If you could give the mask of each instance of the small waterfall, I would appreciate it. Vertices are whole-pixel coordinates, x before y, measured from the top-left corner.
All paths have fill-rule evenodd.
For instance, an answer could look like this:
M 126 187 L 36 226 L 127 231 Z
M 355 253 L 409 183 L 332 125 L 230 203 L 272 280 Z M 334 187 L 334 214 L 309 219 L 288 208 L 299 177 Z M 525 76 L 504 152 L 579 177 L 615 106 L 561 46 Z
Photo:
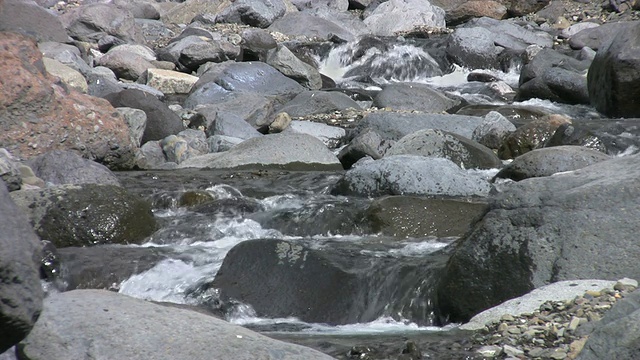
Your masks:
M 366 83 L 381 84 L 398 81 L 419 81 L 436 76 L 444 75 L 441 66 L 427 50 L 408 42 L 399 42 L 395 40 L 372 37 L 365 37 L 355 41 L 343 44 L 332 49 L 323 59 L 319 60 L 321 73 L 340 83 L 347 80 Z

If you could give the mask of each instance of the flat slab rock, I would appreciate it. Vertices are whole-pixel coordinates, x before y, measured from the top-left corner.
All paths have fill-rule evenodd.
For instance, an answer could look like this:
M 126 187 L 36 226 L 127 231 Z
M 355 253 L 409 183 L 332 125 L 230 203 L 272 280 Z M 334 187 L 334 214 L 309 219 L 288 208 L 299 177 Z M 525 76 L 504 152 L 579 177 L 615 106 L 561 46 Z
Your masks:
M 189 310 L 155 304 L 105 290 L 76 290 L 48 296 L 45 302 L 45 309 L 31 333 L 18 347 L 19 359 L 41 360 L 50 359 L 153 359 L 158 360 L 189 359 L 234 359 L 238 360 L 269 359 L 291 360 L 296 359 L 333 359 L 315 350 L 275 340 L 241 327 L 210 316 Z
M 501 304 L 484 311 L 476 315 L 467 323 L 460 326 L 461 330 L 478 330 L 483 328 L 487 324 L 500 319 L 505 314 L 516 316 L 528 313 L 532 313 L 540 308 L 542 304 L 548 301 L 566 301 L 571 300 L 578 296 L 582 296 L 586 291 L 590 290 L 599 291 L 603 289 L 612 289 L 617 281 L 599 280 L 569 280 L 567 281 L 562 281 L 538 288 L 522 296 L 506 301 Z

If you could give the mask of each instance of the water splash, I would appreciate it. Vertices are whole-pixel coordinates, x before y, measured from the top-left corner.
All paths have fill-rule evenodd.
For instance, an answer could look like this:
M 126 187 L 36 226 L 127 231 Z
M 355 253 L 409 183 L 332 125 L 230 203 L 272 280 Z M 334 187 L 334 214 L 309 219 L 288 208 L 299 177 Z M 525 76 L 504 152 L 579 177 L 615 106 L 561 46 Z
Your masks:
M 441 76 L 443 72 L 438 63 L 426 50 L 408 43 L 389 44 L 382 40 L 374 38 L 364 38 L 338 46 L 332 49 L 325 58 L 319 60 L 319 72 L 333 79 L 337 83 L 341 83 L 346 80 L 352 80 L 370 83 L 382 84 L 390 82 L 405 81 L 420 81 L 435 76 Z

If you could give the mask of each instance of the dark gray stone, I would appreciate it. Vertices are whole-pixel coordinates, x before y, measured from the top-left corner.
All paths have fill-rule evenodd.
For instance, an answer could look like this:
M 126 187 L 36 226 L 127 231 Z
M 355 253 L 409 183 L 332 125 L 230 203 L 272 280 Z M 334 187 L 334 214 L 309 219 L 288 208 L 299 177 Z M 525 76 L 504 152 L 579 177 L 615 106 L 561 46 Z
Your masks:
M 477 168 L 483 169 L 496 168 L 500 167 L 502 163 L 492 150 L 468 138 L 452 133 L 440 130 L 426 129 L 405 136 L 399 140 L 388 149 L 385 156 L 404 155 L 416 155 L 428 157 L 433 157 L 449 159 L 454 163 L 464 169 Z
M 134 247 L 114 245 L 98 245 L 90 247 L 69 247 L 58 249 L 58 258 L 65 270 L 62 274 L 62 280 L 66 286 L 65 291 L 77 289 L 93 289 L 118 290 L 120 284 L 132 276 L 146 271 L 152 268 L 161 261 L 168 258 L 178 256 L 166 247 Z
M 356 39 L 353 33 L 340 25 L 328 20 L 302 12 L 293 12 L 285 15 L 272 23 L 267 30 L 280 32 L 287 35 L 296 36 L 303 35 L 312 38 L 316 37 L 325 40 L 329 40 L 332 36 L 336 36 L 341 39 L 349 41 Z
M 7 31 L 21 33 L 33 37 L 39 42 L 53 41 L 63 43 L 69 40 L 67 33 L 58 16 L 37 5 L 35 2 L 27 0 L 4 0 L 0 5 L 0 31 Z
M 44 57 L 54 59 L 78 71 L 86 77 L 91 71 L 91 67 L 82 59 L 80 50 L 76 46 L 55 42 L 42 42 L 38 44 L 38 48 L 42 51 Z
M 140 243 L 156 229 L 156 223 L 152 213 L 150 204 L 141 198 L 134 196 L 121 187 L 112 185 L 82 184 L 84 185 L 66 185 L 54 186 L 39 190 L 22 190 L 11 193 L 12 198 L 16 203 L 30 218 L 36 232 L 45 240 L 49 240 L 58 248 L 69 246 L 89 246 L 98 244 L 119 243 Z
M 367 217 L 371 223 L 371 227 L 374 232 L 389 236 L 400 237 L 421 238 L 431 236 L 439 237 L 460 236 L 465 234 L 477 217 L 484 215 L 488 208 L 485 203 L 454 200 L 448 199 L 432 199 L 420 197 L 402 196 L 388 196 L 373 201 L 367 211 Z
M 345 324 L 371 321 L 383 316 L 398 316 L 422 324 L 431 322 L 431 303 L 423 297 L 428 297 L 428 287 L 444 260 L 441 254 L 423 254 L 419 257 L 403 256 L 399 250 L 383 245 L 376 237 L 377 251 L 362 252 L 362 244 L 354 244 L 348 241 L 335 241 L 322 245 L 317 244 L 310 246 L 302 241 L 268 240 L 264 239 L 244 241 L 229 251 L 214 281 L 202 287 L 219 288 L 223 302 L 232 299 L 251 304 L 258 316 L 271 317 L 295 317 L 307 322 L 334 324 Z M 387 256 L 394 250 L 395 256 Z M 416 299 L 416 293 L 422 294 Z
M 358 164 L 348 171 L 340 181 L 334 186 L 333 193 L 339 194 L 374 197 L 385 195 L 424 195 L 447 196 L 476 196 L 483 197 L 488 195 L 490 186 L 487 180 L 463 170 L 450 160 L 441 158 L 430 158 L 413 155 L 395 155 Z
M 385 86 L 381 92 L 374 98 L 373 106 L 381 108 L 390 108 L 394 110 L 419 111 L 429 113 L 442 113 L 460 105 L 460 100 L 455 100 L 448 97 L 443 93 L 427 85 L 418 83 L 409 83 L 404 82 L 400 83 L 396 83 Z
M 576 170 L 593 164 L 602 161 L 610 159 L 611 157 L 599 151 L 580 146 L 557 146 L 553 147 L 536 149 L 517 157 L 497 173 L 495 178 L 506 178 L 518 181 L 534 177 L 539 177 L 550 176 L 556 173 Z
M 32 359 L 66 359 L 99 358 L 139 360 L 152 358 L 157 359 L 171 359 L 186 358 L 200 360 L 215 358 L 245 360 L 260 358 L 277 360 L 307 359 L 312 360 L 331 359 L 331 357 L 311 349 L 275 340 L 241 327 L 202 313 L 170 306 L 165 306 L 103 290 L 76 290 L 48 296 L 43 315 L 35 328 L 18 348 L 19 358 Z M 155 336 L 149 336 L 149 329 L 153 329 Z
M 250 214 L 249 218 L 260 223 L 263 228 L 274 229 L 287 236 L 299 236 L 303 237 L 320 236 L 326 236 L 330 234 L 341 234 L 362 235 L 371 233 L 369 222 L 365 215 L 368 203 L 367 199 L 354 199 L 347 202 L 336 200 L 323 200 L 317 201 L 310 201 L 299 207 L 286 207 Z
M 20 169 L 20 162 L 14 157 L 4 148 L 0 148 L 0 182 L 4 182 L 4 184 L 9 191 L 15 191 L 20 189 L 22 185 L 22 179 Z
M 217 101 L 210 105 L 206 105 L 198 108 L 197 113 L 200 117 L 198 121 L 192 121 L 189 126 L 194 127 L 203 125 L 207 133 L 211 135 L 213 125 L 218 113 L 225 114 L 233 114 L 254 127 L 259 127 L 267 125 L 272 121 L 271 116 L 273 111 L 274 103 L 272 99 L 256 93 L 232 93 L 227 96 Z
M 136 31 L 134 18 L 131 12 L 112 3 L 95 3 L 87 4 L 71 9 L 61 16 L 61 19 L 70 36 L 78 40 L 96 43 L 105 36 L 112 36 L 121 40 L 132 43 L 141 43 L 142 39 Z
M 338 110 L 345 110 L 351 108 L 356 109 L 360 109 L 359 105 L 347 95 L 336 91 L 306 91 L 299 94 L 294 98 L 278 109 L 278 112 L 285 112 L 292 117 L 302 117 L 315 114 L 329 113 Z
M 180 117 L 154 96 L 145 93 L 139 90 L 130 89 L 115 93 L 110 94 L 105 97 L 114 107 L 129 107 L 143 110 L 147 115 L 147 124 L 141 141 L 142 145 L 148 141 L 156 140 L 160 140 L 170 135 L 174 135 L 185 129 Z
M 610 117 L 640 117 L 640 106 L 637 101 L 640 96 L 640 73 L 636 72 L 640 65 L 640 22 L 636 22 L 622 29 L 608 42 L 599 49 L 587 75 L 589 95 L 592 104 L 599 111 Z
M 100 184 L 121 186 L 118 178 L 105 166 L 90 160 L 85 159 L 73 151 L 59 150 L 55 150 L 30 159 L 27 163 L 38 177 L 44 181 L 53 185 L 74 184 Z
M 339 152 L 338 157 L 344 168 L 349 169 L 359 160 L 368 156 L 375 160 L 382 158 L 386 151 L 391 146 L 391 142 L 385 140 L 374 130 L 367 128 L 362 131 L 354 138 Z
M 455 63 L 472 68 L 499 68 L 499 63 L 498 55 L 502 52 L 502 48 L 495 45 L 495 40 L 494 33 L 481 27 L 473 28 L 457 28 L 449 37 L 447 44 L 447 53 Z
M 225 89 L 221 86 L 211 80 L 210 82 L 205 83 L 201 82 L 193 87 L 189 95 L 185 100 L 184 104 L 184 108 L 193 109 L 200 105 L 216 104 L 217 103 L 227 99 L 231 93 L 231 91 Z
M 485 122 L 484 118 L 473 116 L 436 114 L 414 113 L 405 113 L 380 111 L 368 114 L 359 122 L 355 130 L 359 133 L 367 128 L 373 129 L 385 139 L 390 140 L 398 140 L 403 137 L 419 130 L 428 129 L 437 129 L 447 131 L 470 138 L 475 128 Z
M 144 74 L 147 69 L 156 67 L 148 60 L 139 54 L 125 50 L 121 50 L 117 51 L 110 51 L 94 61 L 97 66 L 103 66 L 112 70 L 118 78 L 135 81 Z M 121 46 L 111 48 L 115 49 Z
M 504 48 L 508 50 L 521 51 L 525 50 L 530 45 L 537 45 L 543 48 L 553 47 L 553 36 L 542 29 L 533 27 L 530 22 L 527 26 L 520 26 L 513 21 L 505 20 L 498 20 L 487 17 L 483 17 L 470 20 L 463 26 L 469 28 L 474 28 L 478 27 L 483 28 L 491 32 L 496 46 Z
M 569 45 L 574 49 L 580 49 L 587 47 L 597 51 L 600 47 L 610 41 L 617 33 L 634 24 L 634 22 L 608 22 L 599 26 L 591 28 L 585 29 L 572 36 L 569 40 Z
M 29 220 L 13 202 L 4 184 L 0 181 L 0 232 L 0 296 L 0 353 L 2 353 L 23 339 L 29 332 L 38 318 L 42 309 L 43 293 L 39 275 L 39 267 L 41 252 L 40 241 L 29 224 Z
M 320 73 L 315 67 L 304 62 L 300 59 L 284 45 L 278 45 L 276 49 L 268 51 L 265 62 L 279 71 L 288 77 L 295 80 L 307 88 L 313 90 L 319 90 L 322 86 L 322 79 Z
M 284 0 L 236 0 L 220 13 L 216 15 L 216 22 L 227 23 L 232 23 L 249 25 L 254 27 L 265 28 L 272 24 L 277 19 L 283 16 L 286 10 L 286 6 Z
M 526 100 L 532 98 L 548 99 L 553 101 L 574 104 L 589 104 L 589 98 L 585 74 L 590 65 L 590 61 L 580 61 L 551 49 L 542 49 L 531 61 L 524 66 L 521 72 L 519 82 L 520 86 L 517 92 L 516 99 L 521 100 Z
M 117 93 L 124 90 L 124 85 L 118 82 L 115 75 L 112 70 L 104 67 L 95 67 L 88 73 L 85 76 L 87 80 L 88 90 L 87 94 L 97 97 L 101 97 L 103 98 L 110 94 Z
M 209 63 L 201 75 L 199 80 L 194 86 L 192 93 L 196 91 L 201 86 L 210 82 L 214 82 L 227 91 L 243 93 L 254 93 L 275 98 L 281 102 L 286 102 L 305 90 L 305 88 L 294 80 L 287 77 L 272 67 L 265 63 L 259 62 L 226 62 L 219 64 Z
M 560 126 L 546 143 L 545 146 L 576 145 L 587 147 L 612 155 L 618 155 L 624 153 L 633 153 L 640 149 L 640 119 L 636 118 L 632 119 L 598 119 L 581 121 L 570 124 L 564 124 Z
M 276 48 L 278 45 L 276 41 L 268 31 L 261 29 L 250 28 L 243 31 L 241 35 L 242 39 L 241 45 L 242 51 L 242 57 L 244 61 L 256 60 L 265 62 L 267 51 Z
M 491 149 L 498 149 L 502 144 L 505 138 L 516 129 L 515 125 L 508 120 L 505 116 L 496 111 L 492 111 L 485 115 L 486 122 L 478 126 L 473 132 L 471 139 Z
M 438 302 L 443 316 L 453 322 L 466 321 L 478 312 L 547 284 L 563 280 L 597 278 L 607 280 L 616 280 L 624 277 L 639 278 L 640 272 L 634 255 L 637 251 L 637 225 L 635 220 L 640 214 L 640 206 L 636 200 L 640 192 L 640 155 L 632 155 L 604 161 L 566 174 L 513 182 L 490 198 L 490 210 L 472 229 L 467 235 L 455 244 L 452 255 L 438 287 Z

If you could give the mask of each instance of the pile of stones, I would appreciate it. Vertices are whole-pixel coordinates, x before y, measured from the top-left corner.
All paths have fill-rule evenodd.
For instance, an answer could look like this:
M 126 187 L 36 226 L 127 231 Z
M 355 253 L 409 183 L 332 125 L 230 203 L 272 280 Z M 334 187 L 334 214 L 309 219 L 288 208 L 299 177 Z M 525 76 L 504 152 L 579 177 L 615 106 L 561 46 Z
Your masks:
M 533 313 L 516 316 L 505 314 L 500 320 L 492 322 L 483 329 L 475 333 L 472 339 L 477 354 L 484 358 L 505 359 L 513 360 L 518 359 L 575 359 L 580 352 L 597 322 L 601 320 L 605 312 L 610 309 L 618 301 L 637 288 L 637 281 L 618 281 L 613 289 L 605 289 L 598 291 L 587 291 L 584 295 L 569 301 L 548 301 L 541 305 L 539 309 Z

